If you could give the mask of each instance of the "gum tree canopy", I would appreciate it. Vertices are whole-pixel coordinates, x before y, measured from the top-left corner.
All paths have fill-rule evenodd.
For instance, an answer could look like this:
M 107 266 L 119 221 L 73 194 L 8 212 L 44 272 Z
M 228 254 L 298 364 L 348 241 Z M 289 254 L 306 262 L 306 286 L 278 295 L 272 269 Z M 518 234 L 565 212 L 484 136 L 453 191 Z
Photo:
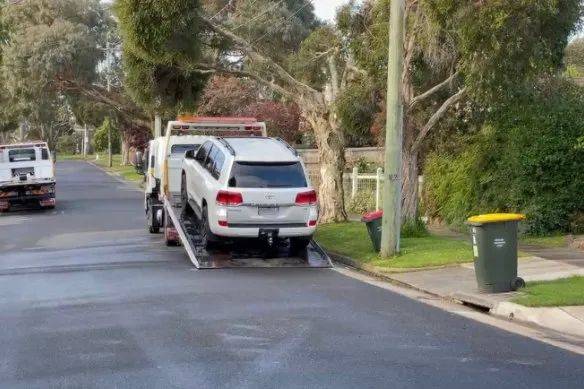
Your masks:
M 280 98 L 294 101 L 314 132 L 321 162 L 319 195 L 321 199 L 321 222 L 345 220 L 342 174 L 345 167 L 344 152 L 345 139 L 337 113 L 337 102 L 350 85 L 363 82 L 364 78 L 385 79 L 389 0 L 367 1 L 360 7 L 350 5 L 342 10 L 336 25 L 323 25 L 315 21 L 311 2 L 307 0 L 160 0 L 156 1 L 118 0 L 116 4 L 127 60 L 137 62 L 126 65 L 130 77 L 140 81 L 129 85 L 135 94 L 140 93 L 139 86 L 145 86 L 145 94 L 135 99 L 153 107 L 174 106 L 184 110 L 194 107 L 198 93 L 209 75 L 228 74 L 255 80 Z M 466 98 L 487 102 L 512 92 L 512 86 L 544 71 L 552 70 L 558 66 L 567 39 L 581 13 L 579 0 L 522 0 L 512 1 L 486 0 L 407 0 L 406 68 L 403 84 L 405 108 L 404 179 L 405 217 L 415 217 L 417 210 L 416 181 L 420 146 L 437 122 L 457 103 Z
M 84 103 L 87 115 L 96 110 L 95 104 L 100 103 L 114 109 L 130 121 L 143 123 L 148 119 L 142 111 L 117 88 L 108 91 L 99 78 L 99 65 L 105 56 L 106 41 L 107 33 L 114 23 L 110 15 L 99 0 L 23 0 L 17 2 L 7 3 L 2 9 L 2 24 L 6 30 L 6 35 L 2 45 L 2 62 L 0 68 L 2 83 L 12 104 L 19 110 L 19 114 L 24 117 L 34 116 L 39 107 L 52 105 L 66 105 L 75 111 Z M 87 102 L 91 101 L 91 108 Z

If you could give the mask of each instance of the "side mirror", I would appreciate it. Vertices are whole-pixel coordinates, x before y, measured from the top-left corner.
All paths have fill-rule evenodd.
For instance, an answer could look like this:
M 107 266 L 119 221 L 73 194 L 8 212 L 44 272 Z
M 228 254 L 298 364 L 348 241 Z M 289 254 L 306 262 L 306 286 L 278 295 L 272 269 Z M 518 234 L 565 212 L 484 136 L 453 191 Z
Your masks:
M 195 150 L 189 150 L 185 152 L 185 159 L 195 159 Z

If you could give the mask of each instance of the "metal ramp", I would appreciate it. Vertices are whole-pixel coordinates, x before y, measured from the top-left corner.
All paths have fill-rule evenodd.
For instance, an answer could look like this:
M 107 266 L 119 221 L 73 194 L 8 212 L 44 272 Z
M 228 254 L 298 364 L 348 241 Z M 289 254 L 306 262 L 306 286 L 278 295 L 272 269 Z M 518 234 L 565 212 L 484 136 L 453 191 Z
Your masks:
M 332 268 L 333 264 L 330 258 L 326 253 L 315 241 L 311 241 L 307 248 L 301 252 L 291 252 L 288 242 L 284 240 L 280 241 L 277 246 L 271 250 L 267 250 L 261 243 L 255 240 L 239 241 L 235 244 L 226 243 L 216 248 L 207 250 L 201 246 L 197 227 L 191 219 L 184 217 L 181 207 L 177 203 L 171 204 L 166 198 L 164 201 L 165 209 L 179 235 L 182 244 L 190 260 L 197 269 L 244 268 Z

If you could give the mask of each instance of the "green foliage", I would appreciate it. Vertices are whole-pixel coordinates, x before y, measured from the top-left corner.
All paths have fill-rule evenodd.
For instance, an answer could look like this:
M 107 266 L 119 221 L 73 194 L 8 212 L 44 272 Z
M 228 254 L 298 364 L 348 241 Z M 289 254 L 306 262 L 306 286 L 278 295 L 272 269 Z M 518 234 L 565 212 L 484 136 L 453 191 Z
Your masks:
M 226 23 L 231 29 L 249 42 L 252 42 L 264 52 L 270 54 L 272 58 L 279 62 L 283 62 L 288 55 L 298 51 L 301 43 L 318 24 L 314 12 L 314 8 L 310 0 L 287 0 L 283 1 L 265 0 L 240 0 L 235 3 L 235 11 Z
M 576 38 L 569 43 L 565 50 L 565 56 L 564 61 L 567 69 L 567 73 L 572 77 L 582 77 L 584 74 L 584 38 Z
M 341 126 L 347 135 L 346 146 L 358 147 L 370 145 L 374 143 L 370 130 L 377 112 L 378 108 L 375 100 L 376 96 L 372 87 L 366 81 L 351 83 L 342 93 L 336 104 L 338 117 L 341 122 Z
M 293 74 L 301 80 L 316 88 L 322 88 L 329 79 L 330 75 L 328 68 L 329 64 L 327 62 L 328 54 L 334 51 L 340 44 L 338 35 L 333 27 L 325 25 L 314 30 L 301 44 L 298 52 L 290 56 L 288 64 Z M 340 67 L 340 62 L 336 62 L 336 66 Z
M 377 169 L 377 164 L 366 159 L 366 158 L 362 156 L 355 160 L 351 168 L 357 167 L 359 173 L 375 173 Z
M 353 198 L 350 198 L 347 204 L 347 210 L 352 213 L 359 215 L 362 215 L 368 212 L 375 210 L 376 204 L 375 193 L 372 191 L 358 191 Z
M 458 155 L 448 154 L 434 154 L 428 159 L 425 170 L 426 182 L 425 204 L 430 215 L 440 217 L 452 224 L 460 224 L 471 214 L 500 211 L 516 211 L 528 214 L 525 225 L 529 233 L 541 234 L 553 231 L 570 231 L 570 215 L 584 210 L 584 152 L 577 147 L 577 139 L 584 134 L 584 96 L 582 90 L 568 82 L 557 80 L 539 85 L 538 90 L 493 111 L 488 122 L 480 133 L 461 142 L 461 150 Z
M 1 72 L 7 91 L 24 106 L 35 105 L 34 99 L 53 96 L 59 90 L 58 80 L 75 80 L 79 82 L 89 83 L 94 79 L 96 66 L 103 56 L 97 45 L 101 35 L 102 23 L 105 17 L 99 0 L 25 0 L 17 6 L 7 7 L 3 15 L 3 22 L 10 26 L 10 32 L 7 44 L 3 48 L 3 54 Z
M 56 151 L 60 154 L 76 154 L 79 141 L 77 134 L 71 133 L 73 134 L 68 134 L 60 136 L 56 146 Z
M 429 236 L 429 233 L 424 222 L 421 219 L 418 218 L 414 219 L 409 219 L 404 222 L 401 227 L 401 238 L 420 238 L 424 237 Z
M 452 40 L 459 57 L 459 68 L 464 75 L 465 83 L 476 97 L 492 99 L 498 99 L 512 94 L 512 86 L 546 72 L 559 68 L 562 62 L 563 54 L 569 36 L 577 27 L 582 11 L 582 3 L 578 0 L 560 0 L 556 1 L 542 0 L 493 1 L 477 3 L 473 0 L 424 0 L 423 6 L 430 22 Z
M 95 131 L 93 142 L 94 142 L 94 147 L 97 152 L 108 152 L 108 132 L 112 131 L 111 132 L 112 148 L 112 154 L 119 154 L 121 146 L 120 143 L 120 133 L 117 127 L 114 126 L 110 118 L 106 117 L 103 122 L 101 126 Z
M 158 1 L 118 0 L 115 5 L 115 10 L 119 20 L 120 33 L 123 40 L 124 69 L 126 74 L 126 88 L 133 99 L 146 110 L 162 113 L 169 112 L 194 111 L 194 105 L 205 84 L 207 76 L 192 70 L 193 66 L 201 62 L 202 55 L 201 44 L 201 24 L 197 14 L 202 11 L 198 0 L 162 0 Z

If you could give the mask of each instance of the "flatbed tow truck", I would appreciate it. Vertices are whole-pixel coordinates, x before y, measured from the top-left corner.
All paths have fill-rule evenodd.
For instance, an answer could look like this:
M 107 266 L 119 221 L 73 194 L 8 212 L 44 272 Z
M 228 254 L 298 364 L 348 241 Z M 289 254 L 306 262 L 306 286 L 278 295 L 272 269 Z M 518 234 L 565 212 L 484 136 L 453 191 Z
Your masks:
M 266 124 L 253 118 L 212 118 L 184 116 L 168 123 L 166 133 L 166 141 L 162 143 L 166 149 L 162 172 L 162 182 L 159 199 L 162 204 L 162 209 L 158 211 L 157 218 L 163 227 L 166 245 L 179 245 L 183 247 L 191 263 L 198 269 L 236 268 L 247 267 L 294 267 L 317 268 L 332 268 L 333 264 L 329 256 L 314 240 L 302 252 L 292 252 L 288 241 L 280 240 L 271 247 L 266 247 L 265 243 L 256 239 L 248 241 L 226 242 L 211 249 L 206 249 L 201 243 L 196 220 L 182 209 L 179 193 L 171 191 L 168 160 L 170 153 L 171 137 L 184 135 L 241 136 L 266 136 Z

